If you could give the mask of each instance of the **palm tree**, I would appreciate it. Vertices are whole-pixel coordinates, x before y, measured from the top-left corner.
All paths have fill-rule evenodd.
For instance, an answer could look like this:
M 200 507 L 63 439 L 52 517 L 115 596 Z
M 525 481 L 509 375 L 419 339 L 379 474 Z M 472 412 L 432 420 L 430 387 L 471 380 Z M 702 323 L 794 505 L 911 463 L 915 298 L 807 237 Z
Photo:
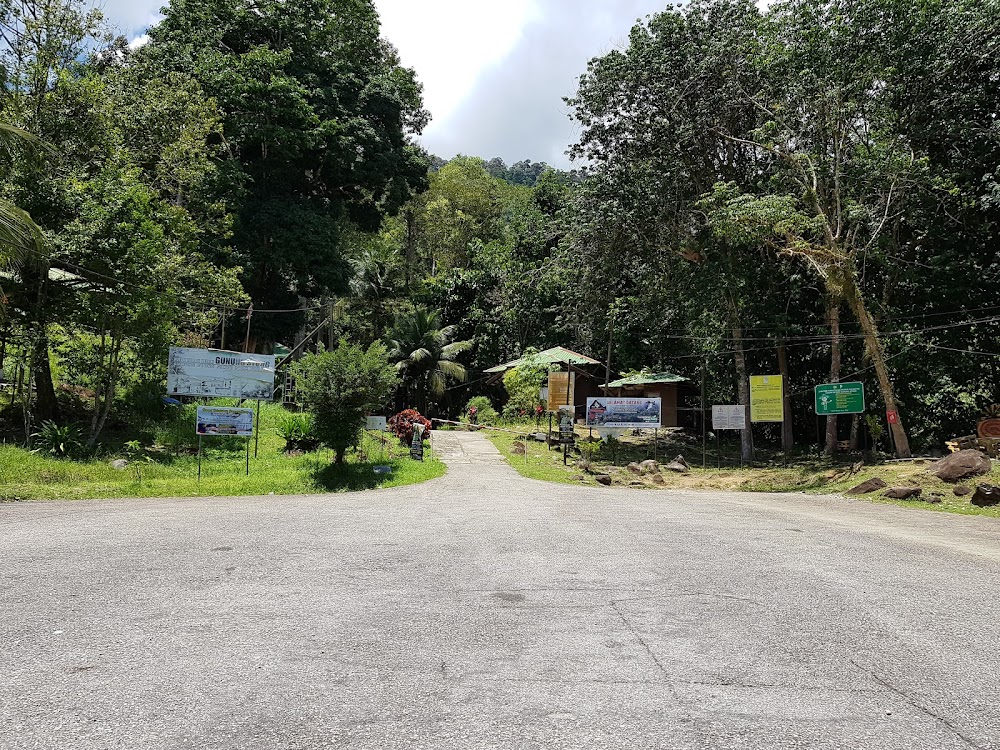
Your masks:
M 6 200 L 0 198 L 0 269 L 6 270 L 23 261 L 28 253 L 39 251 L 43 243 L 43 234 L 28 213 Z M 25 142 L 38 145 L 40 141 L 28 132 L 7 124 L 0 122 L 0 151 L 9 154 L 13 153 L 17 144 Z M 4 311 L 0 302 L 0 315 Z
M 438 398 L 444 394 L 449 380 L 464 382 L 467 377 L 466 368 L 455 360 L 458 356 L 472 347 L 473 341 L 452 341 L 457 331 L 456 326 L 441 326 L 441 312 L 417 306 L 412 312 L 400 314 L 397 318 L 392 338 L 388 341 L 389 357 L 394 363 L 402 379 L 404 392 L 408 400 L 415 399 L 420 411 L 426 411 L 429 397 Z

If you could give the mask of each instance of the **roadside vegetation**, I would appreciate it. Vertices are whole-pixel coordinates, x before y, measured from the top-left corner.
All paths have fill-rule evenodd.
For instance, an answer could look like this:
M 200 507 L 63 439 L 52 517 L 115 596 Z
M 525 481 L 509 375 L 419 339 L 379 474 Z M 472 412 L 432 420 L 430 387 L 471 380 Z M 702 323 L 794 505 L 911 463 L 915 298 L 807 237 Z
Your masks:
M 771 455 L 752 466 L 739 466 L 739 444 L 725 445 L 720 456 L 715 444 L 710 444 L 705 469 L 701 468 L 701 444 L 699 438 L 681 433 L 662 433 L 654 450 L 652 436 L 625 437 L 610 444 L 588 442 L 588 430 L 577 429 L 578 450 L 572 450 L 565 464 L 562 449 L 525 439 L 515 433 L 529 434 L 530 424 L 505 431 L 483 431 L 512 467 L 525 478 L 582 486 L 601 487 L 595 478 L 601 474 L 610 477 L 610 488 L 665 490 L 726 491 L 770 493 L 842 494 L 872 477 L 882 479 L 888 487 L 920 487 L 923 494 L 916 500 L 896 500 L 885 497 L 883 489 L 857 496 L 861 500 L 905 507 L 975 515 L 1000 517 L 1000 507 L 979 508 L 969 502 L 970 495 L 956 496 L 954 491 L 957 486 L 972 491 L 978 483 L 1000 484 L 1000 467 L 995 465 L 991 474 L 956 483 L 943 482 L 927 470 L 933 466 L 933 460 L 891 461 L 885 456 L 869 456 L 867 465 L 857 466 L 864 459 L 859 455 L 835 463 L 818 455 L 795 455 L 787 463 L 778 455 Z M 653 482 L 652 475 L 633 473 L 627 466 L 657 459 L 663 483 Z M 691 469 L 685 473 L 678 473 L 662 468 L 679 455 L 683 455 Z
M 425 481 L 444 475 L 445 467 L 427 450 L 423 462 L 411 459 L 408 446 L 404 446 L 393 434 L 366 432 L 345 453 L 344 464 L 335 464 L 335 451 L 312 443 L 312 450 L 302 450 L 303 432 L 290 426 L 302 421 L 302 416 L 269 404 L 262 407 L 258 456 L 254 458 L 254 443 L 250 440 L 250 475 L 246 475 L 246 440 L 241 438 L 203 437 L 202 476 L 198 482 L 198 442 L 194 432 L 193 404 L 160 421 L 147 423 L 142 430 L 118 435 L 116 441 L 100 445 L 92 455 L 71 446 L 69 456 L 58 457 L 43 445 L 31 450 L 9 444 L 0 446 L 0 502 L 66 499 L 140 497 L 273 495 L 327 493 L 393 487 Z M 233 400 L 215 400 L 213 406 L 234 406 Z M 375 466 L 390 467 L 389 473 L 376 473 Z M 129 462 L 121 469 L 112 465 L 115 460 Z

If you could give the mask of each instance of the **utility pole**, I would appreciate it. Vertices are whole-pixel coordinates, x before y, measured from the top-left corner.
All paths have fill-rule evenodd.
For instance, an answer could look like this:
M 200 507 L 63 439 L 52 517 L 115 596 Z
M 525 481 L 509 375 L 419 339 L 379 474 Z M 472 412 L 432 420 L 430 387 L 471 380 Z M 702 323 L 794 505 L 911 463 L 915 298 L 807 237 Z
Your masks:
M 615 318 L 615 303 L 612 303 L 610 310 L 609 333 L 606 366 L 606 374 L 604 386 L 604 390 L 605 396 L 607 396 L 610 379 L 611 364 L 613 341 Z
M 245 353 L 249 351 L 250 328 L 253 311 L 253 305 L 252 301 L 249 305 L 246 316 L 247 327 L 246 328 L 246 334 L 244 348 Z

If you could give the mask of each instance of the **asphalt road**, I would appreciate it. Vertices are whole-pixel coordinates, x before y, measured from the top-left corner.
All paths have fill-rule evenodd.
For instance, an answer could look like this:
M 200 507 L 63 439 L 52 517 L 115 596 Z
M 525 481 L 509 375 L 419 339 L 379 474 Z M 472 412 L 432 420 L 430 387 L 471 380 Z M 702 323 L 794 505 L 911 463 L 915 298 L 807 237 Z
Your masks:
M 1000 748 L 1000 657 L 997 646 L 1000 525 L 993 520 L 914 511 L 831 498 L 658 492 L 548 485 L 519 478 L 477 434 L 440 434 L 437 445 L 451 466 L 447 478 L 409 488 L 337 496 L 14 504 L 0 507 L 0 748 L 143 748 L 457 748 Z

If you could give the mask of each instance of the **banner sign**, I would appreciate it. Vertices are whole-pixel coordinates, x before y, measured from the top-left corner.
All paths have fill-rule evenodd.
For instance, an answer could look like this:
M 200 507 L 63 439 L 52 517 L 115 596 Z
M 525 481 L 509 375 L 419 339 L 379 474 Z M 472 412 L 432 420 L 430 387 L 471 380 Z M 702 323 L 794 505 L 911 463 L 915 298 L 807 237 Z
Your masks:
M 746 405 L 713 405 L 712 410 L 712 422 L 714 431 L 723 430 L 742 430 L 746 429 Z
M 656 429 L 661 427 L 661 398 L 611 397 L 592 397 L 587 399 L 587 426 L 592 427 L 602 427 L 632 429 Z
M 220 436 L 253 437 L 254 410 L 250 408 L 237 408 L 197 406 L 196 433 L 201 436 Z
M 845 382 L 819 385 L 815 386 L 815 413 L 820 416 L 850 414 L 860 414 L 865 412 L 865 396 L 863 382 Z
M 424 426 L 419 424 L 414 424 L 413 429 L 413 434 L 410 449 L 410 455 L 414 460 L 423 461 L 423 454 L 424 450 L 423 445 L 423 438 Z
M 222 397 L 271 401 L 274 388 L 275 356 L 222 351 L 171 347 L 169 351 L 167 385 L 168 396 L 183 395 L 207 397 Z
M 557 414 L 561 406 L 574 405 L 575 387 L 575 373 L 565 372 L 551 372 L 549 375 L 547 395 L 547 411 Z
M 575 406 L 562 406 L 559 411 L 559 427 L 560 443 L 567 444 L 574 444 L 575 440 Z
M 751 422 L 783 422 L 784 418 L 783 397 L 783 380 L 781 375 L 771 376 L 750 376 L 750 410 Z
M 383 432 L 387 431 L 387 418 L 378 416 L 368 416 L 366 423 L 366 429 L 372 431 L 378 431 Z

